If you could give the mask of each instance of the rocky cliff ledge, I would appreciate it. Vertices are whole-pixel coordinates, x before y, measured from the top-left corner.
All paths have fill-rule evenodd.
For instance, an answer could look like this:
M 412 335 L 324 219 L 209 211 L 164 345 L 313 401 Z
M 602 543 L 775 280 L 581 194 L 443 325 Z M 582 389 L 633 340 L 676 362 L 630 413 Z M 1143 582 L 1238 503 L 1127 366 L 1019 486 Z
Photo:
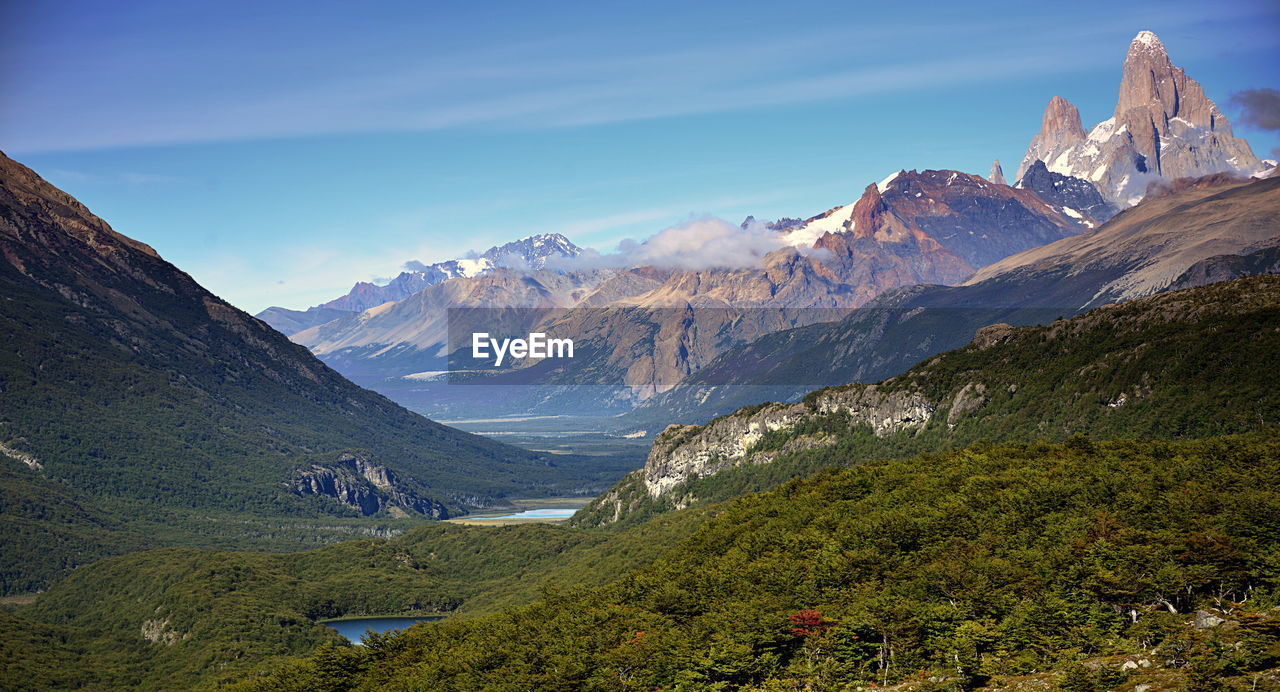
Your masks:
M 835 439 L 824 434 L 796 434 L 797 428 L 819 416 L 838 414 L 846 416 L 850 426 L 866 426 L 878 437 L 920 429 L 933 417 L 938 406 L 913 388 L 893 390 L 894 379 L 878 385 L 856 385 L 822 390 L 803 402 L 792 404 L 771 403 L 741 410 L 703 425 L 671 425 L 656 437 L 644 467 L 633 472 L 574 517 L 577 524 L 609 524 L 639 511 L 644 505 L 658 503 L 680 508 L 697 501 L 697 497 L 679 497 L 688 481 L 706 477 L 734 467 L 768 463 L 784 453 L 834 444 Z M 786 438 L 780 445 L 768 444 L 771 433 Z
M 658 497 L 690 479 L 707 476 L 734 466 L 768 462 L 783 450 L 757 450 L 767 433 L 790 430 L 814 415 L 841 413 L 849 415 L 850 423 L 868 425 L 878 437 L 921 426 L 929 420 L 936 406 L 919 393 L 904 391 L 885 392 L 874 384 L 860 388 L 823 392 L 811 403 L 769 404 L 753 412 L 749 409 L 712 421 L 704 426 L 670 426 L 656 439 L 643 469 L 645 489 L 650 497 Z M 824 443 L 820 438 L 797 438 L 792 445 L 819 446 Z
M 284 484 L 292 493 L 303 496 L 310 495 L 326 497 L 348 506 L 365 516 L 384 511 L 397 515 L 412 513 L 422 514 L 435 519 L 449 518 L 448 511 L 442 503 L 422 497 L 417 488 L 386 467 L 360 455 L 342 453 L 333 463 L 318 463 L 296 471 L 291 479 Z

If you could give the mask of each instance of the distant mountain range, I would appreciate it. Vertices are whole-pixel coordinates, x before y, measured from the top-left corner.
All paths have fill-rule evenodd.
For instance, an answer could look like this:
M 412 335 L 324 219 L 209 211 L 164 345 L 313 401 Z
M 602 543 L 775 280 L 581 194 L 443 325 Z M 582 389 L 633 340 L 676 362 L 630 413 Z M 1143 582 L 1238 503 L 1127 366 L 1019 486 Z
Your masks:
M 543 268 L 548 260 L 555 257 L 570 258 L 581 254 L 582 250 L 561 234 L 541 234 L 527 237 L 491 248 L 480 255 L 425 265 L 410 262 L 417 268 L 403 272 L 383 285 L 358 281 L 347 294 L 303 311 L 271 306 L 256 316 L 287 335 L 336 319 L 352 312 L 360 312 L 386 303 L 402 300 L 426 288 L 456 278 L 471 278 L 484 275 L 499 267 L 521 270 L 535 270 Z
M 856 202 L 777 231 L 780 249 L 767 253 L 755 268 L 682 270 L 639 267 L 624 269 L 574 269 L 571 261 L 554 270 L 493 269 L 482 275 L 446 280 L 400 301 L 349 314 L 290 335 L 341 372 L 426 414 L 463 418 L 489 416 L 509 404 L 513 413 L 623 412 L 711 362 L 721 351 L 784 329 L 835 319 L 887 290 L 922 283 L 958 283 L 991 260 L 1090 230 L 1091 219 L 1045 200 L 1033 189 L 997 185 L 979 177 L 955 171 L 902 171 L 879 185 L 870 185 Z M 448 310 L 459 308 L 526 308 L 519 314 L 524 330 L 572 336 L 595 346 L 595 357 L 575 364 L 592 373 L 591 384 L 610 387 L 584 390 L 513 391 L 496 402 L 473 389 L 432 382 L 428 374 L 447 370 Z M 574 317 L 571 308 L 592 308 L 591 316 Z
M 1112 236 L 1100 230 L 1121 209 L 1135 205 L 1152 189 L 1167 195 L 1163 182 L 1220 173 L 1227 177 L 1194 183 L 1203 186 L 1269 174 L 1194 80 L 1172 64 L 1158 38 L 1143 31 L 1133 41 L 1124 62 L 1116 117 L 1085 134 L 1075 107 L 1062 98 L 1053 98 L 1011 186 L 996 161 L 988 178 L 951 170 L 900 171 L 866 188 L 857 200 L 808 218 L 759 223 L 783 245 L 751 268 L 684 270 L 642 266 L 619 269 L 593 269 L 572 259 L 581 251 L 562 235 L 537 236 L 497 247 L 471 260 L 456 260 L 404 273 L 383 287 L 361 282 L 348 295 L 302 312 L 272 308 L 259 315 L 343 373 L 420 410 L 463 416 L 481 413 L 456 398 L 473 399 L 414 377 L 447 369 L 447 312 L 449 308 L 494 307 L 545 310 L 620 307 L 616 324 L 594 324 L 589 334 L 614 350 L 591 364 L 603 383 L 622 387 L 591 406 L 614 413 L 644 402 L 656 412 L 679 394 L 664 394 L 673 382 L 700 383 L 698 372 L 725 352 L 763 338 L 757 352 L 778 348 L 794 335 L 771 337 L 773 333 L 804 327 L 877 300 L 877 307 L 900 299 L 877 297 L 908 286 L 971 284 L 1007 267 L 1025 252 L 1058 252 L 1063 239 L 1080 238 L 1080 249 L 1107 243 Z M 1066 269 L 1082 292 L 1051 306 L 1065 313 L 1166 288 L 1191 264 L 1217 255 L 1258 250 L 1253 230 L 1169 253 L 1160 269 L 1131 266 L 1081 274 Z M 876 355 L 836 367 L 843 375 L 886 376 L 965 338 L 972 325 L 958 321 L 938 334 L 910 331 L 916 341 L 901 344 L 886 337 Z M 792 309 L 785 317 L 740 316 L 721 325 L 635 310 L 684 308 Z M 504 398 L 518 410 L 560 414 L 582 406 L 581 392 Z M 1041 318 L 1042 299 L 1023 304 L 1013 294 L 998 297 L 1005 308 L 1030 309 L 1021 319 Z M 1157 262 L 1158 248 L 1113 247 L 1134 262 Z M 636 334 L 665 334 L 649 351 L 636 351 Z M 822 366 L 807 369 L 809 384 L 834 382 Z M 538 312 L 524 312 L 525 327 L 547 328 Z M 722 361 L 713 380 L 728 383 L 740 378 L 724 377 Z M 682 327 L 660 324 L 674 318 Z
M 1006 258 L 983 269 L 958 286 L 917 285 L 889 292 L 841 320 L 767 335 L 753 343 L 728 350 L 670 391 L 645 402 L 621 419 L 642 430 L 675 421 L 700 422 L 763 399 L 791 400 L 819 386 L 887 378 L 934 354 L 966 344 L 978 329 L 994 323 L 1037 324 L 1111 303 L 1218 280 L 1274 271 L 1280 238 L 1280 178 L 1247 181 L 1222 174 L 1177 182 L 1118 215 L 1092 233 L 1071 237 Z

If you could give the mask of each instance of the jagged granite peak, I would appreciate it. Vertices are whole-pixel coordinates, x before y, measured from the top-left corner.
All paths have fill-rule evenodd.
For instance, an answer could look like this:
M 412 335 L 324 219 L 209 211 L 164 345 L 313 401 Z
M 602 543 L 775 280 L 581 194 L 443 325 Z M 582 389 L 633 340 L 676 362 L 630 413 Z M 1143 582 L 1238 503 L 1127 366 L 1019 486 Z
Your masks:
M 1033 190 L 1049 203 L 1055 205 L 1064 213 L 1075 218 L 1082 218 L 1091 228 L 1099 225 L 1113 216 L 1119 211 L 1103 198 L 1094 185 L 1087 180 L 1050 171 L 1041 160 L 1037 160 L 1015 184 L 1015 187 Z
M 1215 118 L 1222 118 L 1216 107 L 1205 95 L 1200 84 L 1188 77 L 1182 69 L 1173 65 L 1163 44 L 1155 34 L 1149 31 L 1141 31 L 1131 42 L 1122 70 L 1122 78 L 1115 113 L 1115 118 L 1120 119 L 1134 109 L 1142 109 L 1166 118 L 1180 117 L 1199 127 L 1215 128 Z
M 1061 96 L 1054 96 L 1049 100 L 1042 118 L 1041 130 L 1033 137 L 1016 176 L 1021 178 L 1032 161 L 1039 159 L 1043 160 L 1054 152 L 1075 146 L 1086 139 L 1087 134 L 1083 129 L 1078 109 Z
M 1116 108 L 1113 117 L 1095 126 L 1086 136 L 1078 126 L 1078 112 L 1063 99 L 1054 97 L 1046 111 L 1041 130 L 1032 140 L 1017 173 L 1020 179 L 1036 160 L 1043 160 L 1050 171 L 1090 180 L 1110 203 L 1128 207 L 1140 201 L 1149 183 L 1160 178 L 1196 177 L 1219 172 L 1233 172 L 1251 176 L 1265 168 L 1244 140 L 1233 137 L 1229 122 L 1204 92 L 1203 87 L 1172 62 L 1161 40 L 1152 32 L 1142 31 L 1132 40 L 1124 62 Z
M 988 180 L 994 184 L 1003 185 L 1007 184 L 1003 172 L 1001 165 L 998 159 L 995 159 L 992 165 Z

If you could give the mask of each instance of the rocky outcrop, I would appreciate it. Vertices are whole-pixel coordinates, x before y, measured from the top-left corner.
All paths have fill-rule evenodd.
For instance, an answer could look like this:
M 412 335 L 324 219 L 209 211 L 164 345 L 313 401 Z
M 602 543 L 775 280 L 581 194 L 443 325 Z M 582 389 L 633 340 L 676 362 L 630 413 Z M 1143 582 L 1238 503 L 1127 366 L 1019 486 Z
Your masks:
M 952 426 L 966 415 L 982 407 L 987 401 L 985 384 L 978 382 L 970 382 L 960 389 L 953 398 L 948 410 L 947 423 Z
M 362 456 L 351 454 L 341 454 L 334 463 L 313 465 L 296 471 L 291 479 L 284 484 L 293 494 L 327 497 L 348 506 L 364 516 L 376 514 L 385 510 L 395 513 L 397 509 L 403 512 L 420 514 L 436 519 L 448 518 L 448 512 L 441 503 L 420 497 L 414 484 L 404 480 L 385 466 L 377 464 Z
M 1132 40 L 1123 65 L 1118 101 L 1113 117 L 1095 126 L 1086 136 L 1080 124 L 1078 111 L 1063 98 L 1055 96 L 1046 109 L 1040 132 L 1032 139 L 1019 169 L 1020 179 L 1037 160 L 1044 161 L 1049 170 L 1093 182 L 1108 201 L 1120 206 L 1130 206 L 1141 200 L 1149 182 L 1162 178 L 1196 177 L 1223 171 L 1252 175 L 1265 169 L 1244 140 L 1233 137 L 1229 122 L 1204 92 L 1203 87 L 1172 63 L 1161 40 L 1149 31 L 1142 31 Z
M 1100 225 L 1118 212 L 1117 208 L 1105 200 L 1093 184 L 1084 179 L 1066 175 L 1048 170 L 1043 161 L 1038 160 L 1033 163 L 1016 183 L 1016 187 L 1033 190 L 1042 198 L 1069 216 L 1082 220 L 1091 228 Z
M 876 436 L 883 436 L 924 426 L 933 414 L 935 405 L 920 393 L 912 391 L 887 391 L 875 385 L 860 385 L 838 390 L 828 390 L 811 402 L 794 404 L 770 404 L 753 411 L 749 410 L 713 421 L 704 426 L 671 426 L 656 438 L 643 470 L 644 487 L 650 497 L 659 497 L 692 479 L 708 476 L 731 467 L 768 462 L 784 451 L 791 451 L 800 446 L 822 446 L 825 442 L 820 438 L 793 440 L 787 449 L 763 449 L 758 447 L 769 434 L 788 431 L 816 415 L 842 414 L 848 416 L 849 424 L 869 427 Z
M 1016 336 L 1019 328 L 1006 323 L 997 323 L 979 329 L 975 334 L 971 346 L 979 350 L 989 348 L 1003 343 Z
M 161 618 L 145 620 L 141 625 L 140 632 L 143 639 L 155 644 L 172 645 L 189 638 L 189 633 L 181 633 L 171 628 L 169 618 Z
M 36 457 L 30 454 L 15 449 L 3 443 L 0 443 L 0 455 L 6 456 L 21 462 L 34 471 L 40 471 L 43 467 Z

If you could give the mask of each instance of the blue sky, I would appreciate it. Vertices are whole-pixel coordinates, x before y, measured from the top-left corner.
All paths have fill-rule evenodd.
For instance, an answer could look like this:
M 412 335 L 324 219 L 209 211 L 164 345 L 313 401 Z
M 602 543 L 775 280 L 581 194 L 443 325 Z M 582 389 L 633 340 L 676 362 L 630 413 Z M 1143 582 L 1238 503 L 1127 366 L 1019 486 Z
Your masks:
M 1234 2 L 904 3 L 791 2 L 487 3 L 469 9 L 456 3 L 245 3 L 227 2 L 0 3 L 0 148 L 77 197 L 122 232 L 148 243 L 213 291 L 253 313 L 269 305 L 304 307 L 344 293 L 354 281 L 394 276 L 406 260 L 437 261 L 534 233 L 561 231 L 580 244 L 607 250 L 624 237 L 642 238 L 694 216 L 809 216 L 854 199 L 866 185 L 899 168 L 951 168 L 984 174 L 998 157 L 1011 177 L 1049 97 L 1060 94 L 1079 106 L 1087 128 L 1111 114 L 1127 42 L 1142 28 L 1158 33 L 1174 58 L 1232 116 L 1228 94 L 1246 88 L 1280 87 L 1280 7 L 1268 0 Z M 1280 145 L 1276 134 L 1236 127 L 1262 157 Z

